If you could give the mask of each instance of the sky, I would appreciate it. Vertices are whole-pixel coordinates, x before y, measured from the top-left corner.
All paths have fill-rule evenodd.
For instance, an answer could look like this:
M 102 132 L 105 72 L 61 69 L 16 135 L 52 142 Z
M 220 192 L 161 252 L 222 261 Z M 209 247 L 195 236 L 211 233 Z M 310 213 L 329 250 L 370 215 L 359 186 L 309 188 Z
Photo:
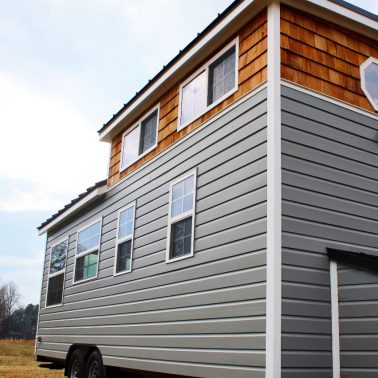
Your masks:
M 232 0 L 33 0 L 0 0 L 0 255 L 0 282 L 14 281 L 18 286 L 22 297 L 21 304 L 38 303 L 40 292 L 45 241 L 45 236 L 38 236 L 36 227 L 93 183 L 106 178 L 109 149 L 109 145 L 98 141 L 97 130 L 106 122 L 169 61 L 222 11 L 230 4 Z M 355 0 L 351 3 L 378 14 L 378 0 Z

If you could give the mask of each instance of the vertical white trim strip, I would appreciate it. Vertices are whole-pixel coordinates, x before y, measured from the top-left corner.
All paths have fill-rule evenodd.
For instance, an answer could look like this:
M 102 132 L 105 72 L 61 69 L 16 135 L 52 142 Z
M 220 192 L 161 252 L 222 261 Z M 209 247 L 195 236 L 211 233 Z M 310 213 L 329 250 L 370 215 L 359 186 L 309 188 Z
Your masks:
M 271 0 L 268 7 L 268 69 L 267 92 L 267 287 L 266 310 L 266 378 L 281 378 L 281 252 L 281 159 L 281 100 L 280 77 L 280 0 Z
M 330 279 L 331 301 L 331 306 L 332 328 L 332 349 L 333 371 L 333 378 L 340 378 L 340 352 L 339 329 L 339 317 L 338 294 L 338 271 L 337 262 L 333 261 L 330 261 Z

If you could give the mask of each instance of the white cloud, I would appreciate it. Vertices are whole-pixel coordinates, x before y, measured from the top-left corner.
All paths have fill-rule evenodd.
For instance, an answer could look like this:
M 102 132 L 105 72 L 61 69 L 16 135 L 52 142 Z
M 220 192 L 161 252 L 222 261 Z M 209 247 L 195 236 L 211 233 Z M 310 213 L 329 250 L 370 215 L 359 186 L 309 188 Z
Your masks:
M 98 141 L 96 133 L 87 123 L 77 109 L 59 99 L 55 99 L 34 91 L 6 74 L 0 71 L 0 125 L 1 129 L 0 148 L 0 178 L 5 179 L 22 180 L 30 183 L 29 187 L 15 187 L 7 201 L 0 206 L 0 210 L 13 211 L 29 209 L 52 210 L 63 205 L 62 198 L 66 201 L 67 195 L 77 194 L 97 180 L 106 178 L 107 154 L 107 146 Z

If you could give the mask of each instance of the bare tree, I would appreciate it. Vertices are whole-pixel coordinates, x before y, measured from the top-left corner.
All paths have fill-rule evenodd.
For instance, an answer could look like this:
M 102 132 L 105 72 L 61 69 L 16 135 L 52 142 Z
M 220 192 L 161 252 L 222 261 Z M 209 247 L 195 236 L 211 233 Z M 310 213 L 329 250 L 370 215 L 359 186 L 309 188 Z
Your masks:
M 14 311 L 18 308 L 19 304 L 20 296 L 17 285 L 13 281 L 0 285 L 0 337 L 10 337 L 10 330 L 11 318 Z

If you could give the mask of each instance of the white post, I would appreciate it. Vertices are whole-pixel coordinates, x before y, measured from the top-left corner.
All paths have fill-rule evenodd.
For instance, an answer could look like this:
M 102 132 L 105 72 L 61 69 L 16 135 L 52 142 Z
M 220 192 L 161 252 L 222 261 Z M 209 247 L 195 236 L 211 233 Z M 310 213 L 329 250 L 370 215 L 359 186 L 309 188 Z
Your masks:
M 268 58 L 267 91 L 267 287 L 266 310 L 266 378 L 281 378 L 281 260 L 281 232 L 282 228 L 281 211 L 281 117 L 280 56 L 280 0 L 271 0 L 268 6 Z
M 340 378 L 340 352 L 339 329 L 339 314 L 338 291 L 338 269 L 336 261 L 330 261 L 330 279 L 331 301 L 331 307 L 332 329 L 332 349 L 333 371 L 333 378 Z

